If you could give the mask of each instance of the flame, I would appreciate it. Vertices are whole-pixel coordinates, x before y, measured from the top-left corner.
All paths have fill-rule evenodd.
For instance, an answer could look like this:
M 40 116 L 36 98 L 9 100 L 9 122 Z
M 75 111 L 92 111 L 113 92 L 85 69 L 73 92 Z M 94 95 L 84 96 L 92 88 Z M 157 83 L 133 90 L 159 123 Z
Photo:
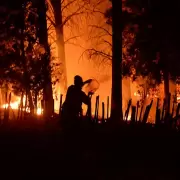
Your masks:
M 138 94 L 140 93 L 134 92 L 134 96 L 136 96 L 140 97 L 142 95 Z
M 41 108 L 37 108 L 37 113 L 36 111 L 37 115 L 42 115 L 43 111 Z
M 131 119 L 131 115 L 128 115 L 127 121 L 130 121 Z
M 10 105 L 10 108 L 14 110 L 18 110 L 20 105 L 20 98 L 19 96 L 15 102 L 11 102 L 10 104 L 4 104 L 3 103 L 2 108 L 4 108 L 4 109 L 9 107 Z M 39 107 L 38 106 L 36 113 L 38 115 L 42 115 L 43 111 L 43 109 Z M 29 107 L 26 108 L 26 110 L 23 106 L 22 110 L 27 112 L 30 113 L 30 111 Z M 23 104 L 25 104 L 26 98 L 26 96 L 24 96 L 23 99 Z
M 18 109 L 19 105 L 18 101 L 17 101 L 13 103 L 10 103 L 10 107 L 13 109 Z M 8 108 L 9 104 L 5 104 L 1 106 L 3 107 L 1 108 Z

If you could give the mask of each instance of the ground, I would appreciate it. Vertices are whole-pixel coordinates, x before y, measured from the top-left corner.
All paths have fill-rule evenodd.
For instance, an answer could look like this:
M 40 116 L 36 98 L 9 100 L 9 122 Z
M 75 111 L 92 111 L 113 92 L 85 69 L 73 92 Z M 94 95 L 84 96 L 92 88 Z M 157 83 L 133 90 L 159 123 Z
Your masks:
M 74 179 L 74 178 L 87 180 L 92 179 L 104 180 L 108 179 L 112 180 L 121 179 L 125 179 L 130 180 L 134 179 L 143 180 L 170 180 L 179 179 L 179 146 L 178 146 L 180 138 L 178 133 L 165 129 L 157 129 L 150 127 L 140 127 L 126 126 L 113 128 L 109 126 L 88 126 L 78 129 L 65 132 L 55 123 L 30 123 L 24 122 L 22 123 L 15 123 L 11 125 L 1 126 L 0 131 L 0 163 L 1 161 L 0 175 L 1 179 L 16 179 L 20 178 L 27 179 L 55 179 L 59 178 L 64 179 Z

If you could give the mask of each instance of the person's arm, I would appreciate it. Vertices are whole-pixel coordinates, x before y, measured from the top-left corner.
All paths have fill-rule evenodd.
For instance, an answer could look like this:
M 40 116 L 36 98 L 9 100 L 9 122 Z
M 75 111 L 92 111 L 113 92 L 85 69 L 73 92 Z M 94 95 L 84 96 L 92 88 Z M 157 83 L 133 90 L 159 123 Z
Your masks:
M 93 79 L 89 79 L 83 82 L 83 86 L 86 84 L 90 83 L 92 80 Z
M 90 97 L 95 93 L 91 91 L 89 92 L 88 93 L 88 97 Z

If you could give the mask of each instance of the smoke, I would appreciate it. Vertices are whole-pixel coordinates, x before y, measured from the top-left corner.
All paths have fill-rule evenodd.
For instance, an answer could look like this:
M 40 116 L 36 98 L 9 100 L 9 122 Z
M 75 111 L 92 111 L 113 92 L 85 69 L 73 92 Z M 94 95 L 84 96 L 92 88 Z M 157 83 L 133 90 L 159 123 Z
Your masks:
M 105 75 L 103 76 L 99 79 L 99 83 L 104 83 L 109 81 L 110 79 L 111 81 L 111 76 L 109 75 Z

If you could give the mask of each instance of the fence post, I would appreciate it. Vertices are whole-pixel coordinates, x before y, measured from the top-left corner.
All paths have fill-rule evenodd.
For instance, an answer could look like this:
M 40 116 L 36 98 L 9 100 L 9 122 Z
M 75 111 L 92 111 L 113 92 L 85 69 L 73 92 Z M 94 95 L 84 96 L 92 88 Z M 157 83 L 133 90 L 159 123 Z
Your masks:
M 109 118 L 109 95 L 107 98 L 107 121 Z
M 97 121 L 98 123 L 98 118 L 99 114 L 98 116 L 99 110 L 99 94 L 96 98 L 96 102 L 95 111 L 95 121 Z
M 60 94 L 60 99 L 59 112 L 59 118 L 61 116 L 62 106 L 62 104 L 63 94 Z
M 103 101 L 102 104 L 102 122 L 103 124 L 105 119 L 104 118 L 105 109 L 105 105 Z

